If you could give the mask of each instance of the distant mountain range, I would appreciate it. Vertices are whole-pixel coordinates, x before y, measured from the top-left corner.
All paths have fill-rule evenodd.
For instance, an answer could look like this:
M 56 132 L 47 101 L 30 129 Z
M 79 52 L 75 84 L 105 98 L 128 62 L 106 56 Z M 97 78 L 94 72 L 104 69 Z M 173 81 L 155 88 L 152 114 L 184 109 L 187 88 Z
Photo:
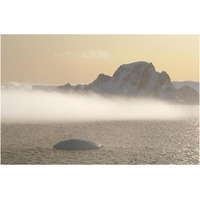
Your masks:
M 199 82 L 186 81 L 180 82 L 172 82 L 168 74 L 164 71 L 160 73 L 156 71 L 152 63 L 142 62 L 135 62 L 128 64 L 124 64 L 119 67 L 112 76 L 104 75 L 103 73 L 98 76 L 96 80 L 89 84 L 85 84 L 71 85 L 70 83 L 63 85 L 59 86 L 45 85 L 36 85 L 24 84 L 18 85 L 18 83 L 12 84 L 3 84 L 2 87 L 5 88 L 19 88 L 50 91 L 59 91 L 66 92 L 64 91 L 85 92 L 92 92 L 97 93 L 103 95 L 117 95 L 134 97 L 155 98 L 160 99 L 167 100 L 179 103 L 192 104 L 199 104 Z
M 181 103 L 192 104 L 198 104 L 199 100 L 198 85 L 200 84 L 193 82 L 172 82 L 168 74 L 164 71 L 160 73 L 156 71 L 152 63 L 142 62 L 134 62 L 136 63 L 125 64 L 121 65 L 115 72 L 112 76 L 101 74 L 91 83 L 87 85 L 74 85 L 68 84 L 58 87 L 59 90 L 66 91 L 90 91 L 101 94 L 106 95 L 118 95 L 140 97 L 150 97 L 168 100 Z
M 176 89 L 179 89 L 184 86 L 188 86 L 192 88 L 199 93 L 199 82 L 189 81 L 184 81 L 180 82 L 176 81 L 173 81 L 172 83 Z

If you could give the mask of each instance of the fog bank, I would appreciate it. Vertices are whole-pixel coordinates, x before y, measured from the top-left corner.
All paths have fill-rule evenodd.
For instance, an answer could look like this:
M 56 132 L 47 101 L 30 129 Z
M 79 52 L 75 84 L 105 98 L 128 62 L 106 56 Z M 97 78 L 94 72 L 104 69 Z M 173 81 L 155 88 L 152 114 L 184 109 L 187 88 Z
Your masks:
M 95 94 L 60 93 L 56 92 L 49 92 L 27 89 L 16 90 L 18 89 L 6 89 L 2 88 L 2 122 L 20 122 L 43 121 L 63 121 L 92 120 L 146 120 L 150 119 L 163 120 L 181 118 L 189 116 L 190 114 L 185 107 L 187 106 L 171 105 L 165 102 L 149 99 L 139 99 L 119 97 L 105 97 Z

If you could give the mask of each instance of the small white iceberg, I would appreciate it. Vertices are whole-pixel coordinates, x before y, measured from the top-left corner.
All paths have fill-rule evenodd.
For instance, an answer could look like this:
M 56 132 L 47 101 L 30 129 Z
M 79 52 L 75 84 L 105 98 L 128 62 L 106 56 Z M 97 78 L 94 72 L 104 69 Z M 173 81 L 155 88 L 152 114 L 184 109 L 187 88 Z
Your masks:
M 71 140 L 62 141 L 53 146 L 53 148 L 58 149 L 75 150 L 82 150 L 93 149 L 97 149 L 101 147 L 102 147 L 102 145 L 94 142 L 92 141 L 83 140 L 77 139 L 69 139 Z

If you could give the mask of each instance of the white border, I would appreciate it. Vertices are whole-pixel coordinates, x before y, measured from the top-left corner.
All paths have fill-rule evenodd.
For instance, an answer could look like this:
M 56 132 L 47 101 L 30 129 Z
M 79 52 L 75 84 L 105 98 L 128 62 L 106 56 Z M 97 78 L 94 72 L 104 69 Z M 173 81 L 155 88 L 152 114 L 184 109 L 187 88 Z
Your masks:
M 166 1 L 150 0 L 131 1 L 125 0 L 121 1 L 107 0 L 95 1 L 87 0 L 83 1 L 77 0 L 69 1 L 59 0 L 55 1 L 39 0 L 32 1 L 18 0 L 1 1 L 0 10 L 0 33 L 3 34 L 100 34 L 200 34 L 200 29 L 199 23 L 200 15 L 198 1 L 194 0 L 187 1 L 171 0 Z M 193 200 L 200 199 L 199 187 L 200 173 L 199 166 L 112 166 L 108 165 L 98 166 L 39 166 L 35 165 L 31 166 L 14 166 L 2 165 L 0 168 L 0 186 L 1 190 L 0 197 L 3 199 L 59 199 L 63 198 L 70 199 L 152 199 L 171 199 L 191 199 Z
M 79 0 L 36 0 L 32 1 L 20 0 L 1 0 L 0 13 L 0 33 L 3 34 L 71 34 L 200 34 L 199 21 L 200 16 L 199 11 L 199 0 L 169 0 L 165 1 L 155 0 L 125 0 L 121 1 L 111 0 L 83 0 L 85 1 Z
M 0 186 L 2 199 L 27 199 L 31 200 L 40 199 L 46 199 L 50 200 L 61 199 L 86 199 L 90 200 L 115 199 L 137 199 L 172 200 L 186 200 L 190 199 L 194 200 L 199 199 L 199 178 L 200 180 L 199 166 L 132 166 L 122 165 L 113 166 L 109 165 L 95 166 L 89 165 L 91 166 L 73 166 L 40 166 L 36 165 L 34 166 L 1 166 L 0 174 L 1 178 Z

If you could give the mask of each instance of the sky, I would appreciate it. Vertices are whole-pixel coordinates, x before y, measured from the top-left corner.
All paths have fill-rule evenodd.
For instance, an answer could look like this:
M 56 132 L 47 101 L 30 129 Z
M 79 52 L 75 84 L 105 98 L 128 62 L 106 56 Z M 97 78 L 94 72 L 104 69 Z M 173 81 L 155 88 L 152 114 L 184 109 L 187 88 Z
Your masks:
M 172 81 L 184 81 L 188 80 L 195 81 L 199 80 L 199 35 L 2 35 L 1 40 L 1 79 L 2 83 L 15 82 L 46 84 L 53 84 L 57 85 L 69 83 L 74 84 L 85 83 L 87 84 L 93 81 L 101 73 L 112 76 L 120 65 L 140 61 L 152 62 L 158 72 L 166 71 L 169 75 Z

